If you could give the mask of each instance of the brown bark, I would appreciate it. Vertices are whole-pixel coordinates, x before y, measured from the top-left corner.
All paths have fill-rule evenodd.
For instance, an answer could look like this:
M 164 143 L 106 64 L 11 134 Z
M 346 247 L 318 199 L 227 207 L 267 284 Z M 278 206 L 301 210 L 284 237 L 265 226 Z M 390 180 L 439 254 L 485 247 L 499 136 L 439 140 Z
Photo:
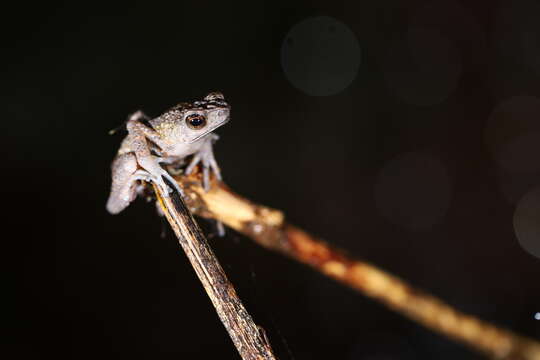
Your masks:
M 227 277 L 190 212 L 177 194 L 173 194 L 169 197 L 164 197 L 159 188 L 154 186 L 160 205 L 179 241 L 216 310 L 220 319 L 224 325 L 243 360 L 274 360 L 275 358 L 262 328 L 256 325 L 238 297 L 234 288 Z
M 394 310 L 434 331 L 453 339 L 493 358 L 513 360 L 540 360 L 540 345 L 537 341 L 519 336 L 507 330 L 458 311 L 442 301 L 426 293 L 415 289 L 402 280 L 366 262 L 352 258 L 340 250 L 296 227 L 286 223 L 283 213 L 277 210 L 255 204 L 233 192 L 224 184 L 215 182 L 208 193 L 201 188 L 198 173 L 188 177 L 178 176 L 177 180 L 186 193 L 187 203 L 191 210 L 197 215 L 218 220 L 249 237 L 261 246 L 276 251 L 305 264 L 322 273 L 384 304 Z

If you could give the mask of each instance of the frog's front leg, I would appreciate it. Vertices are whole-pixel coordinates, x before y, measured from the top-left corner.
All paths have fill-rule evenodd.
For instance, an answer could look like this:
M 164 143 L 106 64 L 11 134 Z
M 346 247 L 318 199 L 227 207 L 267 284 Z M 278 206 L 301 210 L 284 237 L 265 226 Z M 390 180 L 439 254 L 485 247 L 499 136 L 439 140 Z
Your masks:
M 219 136 L 215 134 L 210 134 L 203 140 L 204 142 L 198 152 L 195 153 L 190 163 L 186 169 L 186 174 L 188 175 L 193 172 L 195 166 L 202 162 L 203 178 L 203 186 L 206 192 L 210 189 L 209 171 L 211 170 L 218 181 L 222 180 L 221 172 L 219 167 L 215 159 L 213 152 L 213 143 L 219 139 Z
M 163 179 L 164 178 L 168 180 L 180 194 L 184 194 L 177 183 L 167 171 L 160 166 L 159 158 L 152 155 L 147 139 L 151 141 L 163 150 L 168 144 L 164 142 L 158 133 L 153 129 L 147 126 L 140 121 L 146 116 L 141 112 L 137 112 L 129 119 L 126 126 L 130 137 L 130 147 L 136 157 L 138 163 L 151 177 L 151 181 L 161 188 L 164 196 L 168 196 L 169 188 Z
M 222 179 L 221 172 L 213 153 L 213 143 L 219 139 L 218 134 L 210 134 L 203 140 L 204 142 L 198 152 L 195 153 L 185 172 L 188 175 L 193 172 L 195 166 L 202 162 L 203 178 L 203 187 L 205 191 L 209 191 L 210 189 L 209 171 L 212 170 L 217 180 L 221 181 Z M 220 221 L 216 221 L 217 234 L 222 238 L 225 234 L 225 229 L 223 225 Z

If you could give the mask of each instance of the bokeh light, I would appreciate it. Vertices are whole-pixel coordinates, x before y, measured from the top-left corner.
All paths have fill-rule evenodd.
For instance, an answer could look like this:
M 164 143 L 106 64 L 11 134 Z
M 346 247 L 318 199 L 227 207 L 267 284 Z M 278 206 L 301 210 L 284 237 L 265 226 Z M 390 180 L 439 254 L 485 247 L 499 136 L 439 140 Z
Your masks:
M 520 245 L 530 254 L 540 258 L 540 187 L 537 187 L 524 196 L 519 202 L 515 209 L 513 221 L 514 230 Z
M 529 191 L 540 183 L 540 172 L 532 173 L 512 173 L 499 169 L 497 178 L 500 189 L 506 200 L 512 204 L 516 203 Z
M 502 102 L 493 110 L 491 114 L 485 130 L 485 141 L 495 160 L 501 168 L 508 172 L 517 173 L 529 173 L 540 171 L 540 164 L 535 155 L 540 153 L 540 99 L 532 96 L 515 96 Z
M 451 195 L 451 182 L 447 170 L 440 160 L 426 153 L 413 152 L 401 155 L 387 163 L 379 173 L 375 187 L 375 195 L 376 205 L 380 213 L 392 222 L 416 231 L 428 230 L 443 220 L 449 206 Z
M 286 77 L 293 86 L 309 95 L 316 96 L 325 96 L 337 94 L 350 85 L 357 75 L 360 63 L 360 47 L 356 37 L 349 27 L 340 21 L 331 17 L 320 16 L 306 19 L 292 27 L 284 39 L 281 49 L 281 63 Z
M 540 154 L 540 132 L 532 132 L 519 135 L 512 139 L 502 147 L 498 157 L 499 164 L 505 169 L 514 172 L 535 172 L 540 170 L 540 161 L 535 161 L 533 160 L 536 154 Z

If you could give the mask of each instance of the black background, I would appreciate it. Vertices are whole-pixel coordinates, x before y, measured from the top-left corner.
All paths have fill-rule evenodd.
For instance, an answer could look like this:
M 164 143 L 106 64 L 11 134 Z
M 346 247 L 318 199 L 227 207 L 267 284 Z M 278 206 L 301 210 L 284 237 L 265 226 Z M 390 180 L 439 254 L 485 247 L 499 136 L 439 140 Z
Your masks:
M 492 110 L 511 96 L 540 96 L 540 87 L 534 63 L 523 61 L 504 38 L 501 21 L 511 27 L 524 22 L 501 20 L 508 2 L 485 4 L 455 1 L 431 2 L 390 0 L 377 2 L 178 2 L 163 4 L 148 2 L 103 5 L 75 3 L 20 4 L 4 12 L 2 126 L 4 234 L 2 256 L 6 276 L 2 322 L 6 331 L 3 348 L 17 359 L 40 359 L 49 356 L 78 359 L 113 358 L 148 359 L 239 358 L 179 246 L 170 233 L 161 239 L 162 224 L 152 205 L 139 200 L 118 216 L 107 215 L 104 207 L 110 182 L 109 165 L 122 137 L 106 134 L 124 121 L 128 113 L 140 108 L 155 116 L 176 102 L 200 98 L 212 90 L 221 90 L 232 105 L 232 121 L 218 131 L 217 157 L 229 186 L 254 201 L 284 210 L 292 222 L 442 298 L 459 309 L 532 337 L 540 337 L 540 322 L 533 318 L 540 309 L 540 260 L 519 246 L 512 223 L 516 200 L 505 195 L 501 178 L 515 186 L 517 199 L 538 184 L 538 172 L 527 172 L 515 177 L 503 172 L 484 141 Z M 298 264 L 253 245 L 249 240 L 229 229 L 226 238 L 210 238 L 212 246 L 256 321 L 265 327 L 280 359 L 477 359 L 476 354 L 393 313 L 382 306 Z M 312 16 L 333 16 L 354 32 L 362 53 L 358 72 L 350 85 L 333 96 L 311 96 L 290 84 L 281 64 L 281 47 L 292 26 Z M 413 66 L 392 44 L 423 19 L 431 19 L 421 25 L 448 40 L 459 55 L 459 75 L 453 87 L 440 100 L 432 101 L 431 79 L 446 68 L 428 61 L 445 62 L 438 43 L 425 42 L 426 64 Z M 383 171 L 389 162 L 411 153 L 435 159 L 444 166 L 442 185 L 415 177 L 415 169 L 400 182 L 400 172 Z M 408 77 L 395 88 L 387 69 L 397 63 Z M 432 204 L 441 215 L 428 217 Z M 384 202 L 396 200 L 386 213 Z M 438 190 L 447 192 L 438 204 Z M 384 197 L 390 187 L 396 196 Z M 422 197 L 425 191 L 434 204 Z

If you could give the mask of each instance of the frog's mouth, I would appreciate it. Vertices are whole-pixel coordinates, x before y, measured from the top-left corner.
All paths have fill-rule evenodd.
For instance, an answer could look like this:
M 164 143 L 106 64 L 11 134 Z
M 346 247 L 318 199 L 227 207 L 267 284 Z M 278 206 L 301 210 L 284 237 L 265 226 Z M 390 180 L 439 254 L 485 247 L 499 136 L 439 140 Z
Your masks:
M 222 126 L 228 122 L 230 121 L 230 115 L 227 119 L 217 125 L 215 125 L 209 129 L 209 130 L 202 134 L 196 137 L 188 143 L 191 144 L 197 141 L 205 136 L 209 135 L 211 133 L 216 129 Z

